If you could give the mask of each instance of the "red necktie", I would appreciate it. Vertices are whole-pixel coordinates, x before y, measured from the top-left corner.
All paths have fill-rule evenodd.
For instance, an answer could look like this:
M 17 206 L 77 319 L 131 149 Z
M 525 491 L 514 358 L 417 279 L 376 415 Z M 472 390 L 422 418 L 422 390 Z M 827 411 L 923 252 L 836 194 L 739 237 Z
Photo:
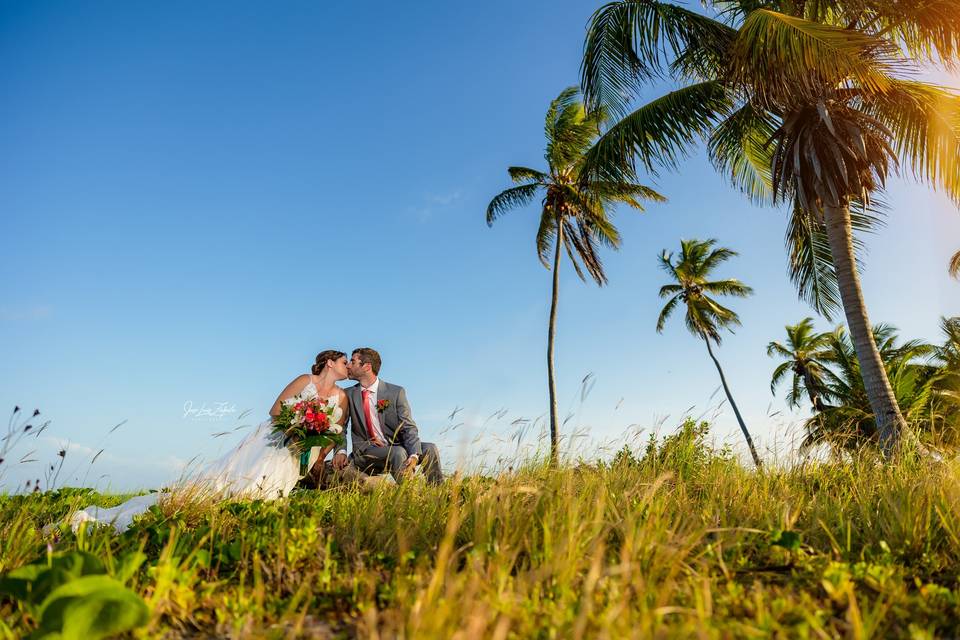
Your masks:
M 374 430 L 370 406 L 370 389 L 362 389 L 362 400 L 364 407 L 364 413 L 367 427 L 367 431 L 371 441 L 378 446 L 384 446 L 377 436 Z

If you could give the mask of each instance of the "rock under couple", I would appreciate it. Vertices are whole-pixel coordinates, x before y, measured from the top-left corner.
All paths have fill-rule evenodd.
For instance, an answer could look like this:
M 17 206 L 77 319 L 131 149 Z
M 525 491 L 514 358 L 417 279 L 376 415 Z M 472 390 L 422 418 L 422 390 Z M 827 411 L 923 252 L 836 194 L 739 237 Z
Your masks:
M 310 486 L 325 486 L 342 482 L 368 482 L 372 475 L 388 472 L 400 483 L 419 466 L 428 482 L 437 483 L 443 481 L 438 451 L 434 444 L 421 441 L 403 388 L 379 379 L 381 359 L 375 349 L 359 348 L 353 351 L 348 362 L 345 353 L 333 350 L 323 351 L 317 356 L 309 374 L 300 375 L 283 389 L 270 411 L 271 416 L 279 415 L 282 405 L 320 399 L 331 409 L 332 422 L 346 431 L 348 419 L 353 451 L 349 456 L 345 447 L 335 452 L 331 460 L 325 460 L 334 447 L 323 448 L 304 481 Z M 138 496 L 114 508 L 89 507 L 71 514 L 70 522 L 75 530 L 84 522 L 112 524 L 119 532 L 129 527 L 135 517 L 176 491 L 221 498 L 274 499 L 286 496 L 301 481 L 299 456 L 287 448 L 275 435 L 272 418 L 265 421 L 226 454 L 199 473 L 182 479 L 168 492 Z M 335 383 L 349 378 L 358 382 L 343 390 Z

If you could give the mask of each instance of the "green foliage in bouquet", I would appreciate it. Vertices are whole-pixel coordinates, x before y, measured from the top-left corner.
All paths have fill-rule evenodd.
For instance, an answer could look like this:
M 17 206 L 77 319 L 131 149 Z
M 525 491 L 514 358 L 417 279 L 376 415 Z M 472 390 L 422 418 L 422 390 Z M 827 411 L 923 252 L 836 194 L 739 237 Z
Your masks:
M 342 446 L 345 439 L 340 426 L 333 423 L 331 409 L 322 403 L 314 402 L 300 402 L 293 404 L 282 404 L 279 415 L 274 418 L 274 431 L 283 437 L 284 444 L 294 453 L 303 454 L 309 452 L 314 447 Z

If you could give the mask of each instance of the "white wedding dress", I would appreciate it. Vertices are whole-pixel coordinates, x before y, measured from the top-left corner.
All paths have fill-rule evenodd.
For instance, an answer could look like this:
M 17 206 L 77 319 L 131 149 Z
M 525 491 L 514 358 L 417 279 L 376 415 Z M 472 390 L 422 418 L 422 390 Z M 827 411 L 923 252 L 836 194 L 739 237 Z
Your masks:
M 225 455 L 207 467 L 197 475 L 179 481 L 172 491 L 182 491 L 201 496 L 214 496 L 221 499 L 238 498 L 271 500 L 289 495 L 299 479 L 299 457 L 281 443 L 273 432 L 271 420 L 266 420 Z M 114 508 L 87 507 L 72 514 L 68 522 L 75 532 L 83 522 L 110 524 L 121 532 L 131 525 L 135 517 L 146 512 L 161 499 L 168 497 L 172 493 L 152 493 L 133 498 Z M 302 400 L 313 400 L 320 396 L 312 379 L 298 395 L 284 400 L 283 404 L 293 404 Z M 332 423 L 339 424 L 343 415 L 335 394 L 326 399 L 327 406 L 333 406 Z

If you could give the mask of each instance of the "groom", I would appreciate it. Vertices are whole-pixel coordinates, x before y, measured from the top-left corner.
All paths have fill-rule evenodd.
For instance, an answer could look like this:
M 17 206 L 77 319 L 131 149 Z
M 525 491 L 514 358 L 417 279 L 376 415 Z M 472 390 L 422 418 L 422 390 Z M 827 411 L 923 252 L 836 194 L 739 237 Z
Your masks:
M 351 438 L 353 445 L 352 462 L 361 472 L 377 475 L 387 469 L 399 483 L 420 464 L 429 483 L 439 484 L 442 480 L 438 449 L 435 444 L 420 441 L 417 427 L 403 388 L 378 379 L 381 362 L 380 355 L 374 349 L 363 347 L 353 351 L 347 370 L 350 379 L 359 383 L 346 389 L 350 410 Z M 344 470 L 350 462 L 345 448 L 335 453 L 333 465 L 336 470 Z

